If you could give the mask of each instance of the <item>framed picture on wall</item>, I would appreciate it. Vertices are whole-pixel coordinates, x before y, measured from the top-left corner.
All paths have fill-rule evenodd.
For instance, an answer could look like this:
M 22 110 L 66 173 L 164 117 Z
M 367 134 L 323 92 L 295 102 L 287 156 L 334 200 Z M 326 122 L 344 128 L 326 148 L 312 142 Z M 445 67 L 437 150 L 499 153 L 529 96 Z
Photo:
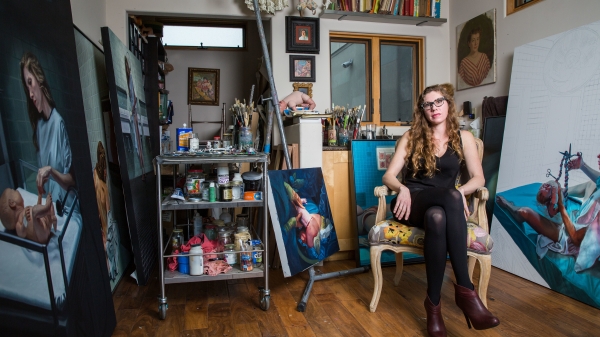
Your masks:
M 456 36 L 457 38 L 457 90 L 461 90 L 497 82 L 496 81 L 496 24 L 495 26 L 496 9 L 492 9 L 467 21 L 457 26 Z
M 286 16 L 286 53 L 301 53 L 318 54 L 320 50 L 319 25 L 319 18 L 310 18 L 291 16 Z
M 302 92 L 306 94 L 312 98 L 312 83 L 300 83 L 296 82 L 294 83 L 293 84 L 293 91 L 298 91 Z
M 219 105 L 219 89 L 220 69 L 193 68 L 188 68 L 188 104 L 193 105 Z
M 315 82 L 315 57 L 313 56 L 294 55 L 290 55 L 290 81 L 294 81 Z

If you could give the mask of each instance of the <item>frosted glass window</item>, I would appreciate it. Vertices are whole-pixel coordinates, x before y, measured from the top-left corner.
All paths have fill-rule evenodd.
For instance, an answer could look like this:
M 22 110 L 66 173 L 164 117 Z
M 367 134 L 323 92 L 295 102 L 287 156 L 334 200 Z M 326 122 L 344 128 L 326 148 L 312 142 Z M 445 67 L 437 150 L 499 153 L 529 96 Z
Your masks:
M 163 36 L 162 41 L 165 46 L 174 46 L 197 47 L 203 46 L 209 48 L 244 48 L 244 38 L 245 32 L 243 27 L 216 27 L 194 26 L 171 26 L 165 25 L 163 28 Z

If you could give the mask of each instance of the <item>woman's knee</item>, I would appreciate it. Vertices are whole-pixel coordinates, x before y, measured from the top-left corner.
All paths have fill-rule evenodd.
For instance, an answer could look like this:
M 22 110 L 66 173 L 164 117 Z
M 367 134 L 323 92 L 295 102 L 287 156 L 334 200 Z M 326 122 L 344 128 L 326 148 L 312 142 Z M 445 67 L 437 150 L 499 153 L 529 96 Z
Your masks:
M 446 217 L 445 210 L 441 207 L 437 206 L 433 206 L 428 209 L 425 214 L 426 222 L 426 231 L 429 233 L 433 232 L 440 233 L 445 233 L 446 229 Z

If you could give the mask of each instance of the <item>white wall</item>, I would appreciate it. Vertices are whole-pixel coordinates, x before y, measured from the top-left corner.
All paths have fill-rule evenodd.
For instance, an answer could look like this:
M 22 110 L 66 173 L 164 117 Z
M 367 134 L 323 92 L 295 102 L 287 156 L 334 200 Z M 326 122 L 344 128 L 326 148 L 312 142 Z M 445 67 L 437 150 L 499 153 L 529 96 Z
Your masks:
M 493 8 L 497 10 L 496 24 L 497 52 L 497 83 L 455 92 L 456 103 L 460 105 L 465 101 L 471 101 L 477 110 L 477 115 L 481 114 L 481 104 L 484 96 L 503 96 L 508 95 L 512 68 L 513 53 L 515 48 L 530 42 L 596 21 L 600 19 L 600 0 L 545 0 L 506 17 L 505 0 L 490 0 L 486 1 L 476 0 L 452 0 L 448 24 L 450 29 L 450 51 L 449 66 L 451 77 L 451 83 L 456 84 L 456 26 Z
M 71 0 L 71 7 L 73 19 L 73 23 L 90 39 L 98 46 L 101 47 L 101 36 L 100 27 L 105 26 L 106 24 L 106 0 Z
M 167 49 L 168 61 L 174 66 L 174 70 L 166 75 L 166 87 L 169 91 L 169 99 L 173 101 L 174 109 L 173 125 L 169 129 L 173 131 L 188 121 L 188 68 L 203 68 L 220 69 L 220 93 L 218 106 L 200 105 L 191 105 L 193 120 L 201 121 L 221 121 L 222 103 L 226 103 L 226 128 L 231 122 L 231 115 L 228 111 L 236 98 L 241 101 L 249 99 L 252 84 L 256 84 L 255 75 L 258 65 L 258 58 L 262 56 L 262 51 L 260 47 L 258 33 L 255 22 L 249 22 L 247 29 L 247 50 L 243 51 L 178 50 L 174 49 Z M 200 139 L 210 139 L 214 136 L 219 134 L 220 124 L 195 124 L 194 131 L 198 133 Z M 269 28 L 267 22 L 265 29 Z
M 321 43 L 320 54 L 316 55 L 316 81 L 313 85 L 313 98 L 317 104 L 317 109 L 322 111 L 331 104 L 330 100 L 329 31 L 359 32 L 381 34 L 426 36 L 426 69 L 425 84 L 447 82 L 450 78 L 450 71 L 448 65 L 449 53 L 449 27 L 447 23 L 439 27 L 421 27 L 405 25 L 347 21 L 324 19 L 320 21 L 320 37 Z M 176 1 L 142 0 L 106 0 L 106 18 L 107 24 L 119 38 L 125 41 L 126 35 L 126 24 L 127 12 L 150 15 L 155 14 L 175 16 L 230 17 L 236 18 L 245 17 L 250 19 L 254 18 L 254 12 L 249 10 L 242 0 L 180 0 Z M 272 34 L 270 50 L 275 82 L 280 98 L 290 93 L 293 89 L 292 84 L 289 80 L 289 54 L 285 53 L 285 15 L 292 15 L 297 16 L 299 12 L 292 8 L 296 1 L 290 1 L 291 6 L 277 13 L 273 16 L 263 16 L 271 19 Z M 447 17 L 449 12 L 448 5 L 442 5 L 442 17 Z M 305 11 L 304 16 L 312 17 L 312 13 Z

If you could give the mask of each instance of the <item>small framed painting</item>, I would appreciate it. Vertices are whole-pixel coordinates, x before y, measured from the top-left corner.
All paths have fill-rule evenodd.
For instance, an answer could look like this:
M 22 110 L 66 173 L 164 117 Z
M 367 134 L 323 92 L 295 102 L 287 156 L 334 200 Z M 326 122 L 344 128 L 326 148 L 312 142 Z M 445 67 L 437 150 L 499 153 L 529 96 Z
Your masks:
M 386 171 L 389 166 L 390 163 L 395 152 L 395 148 L 393 147 L 376 147 L 377 169 L 380 171 Z
M 300 83 L 297 82 L 293 83 L 293 91 L 298 91 L 302 92 L 306 94 L 310 97 L 312 98 L 312 83 Z
M 291 16 L 286 16 L 286 53 L 301 53 L 318 54 L 320 50 L 319 25 L 319 18 L 311 18 Z
M 315 82 L 315 56 L 294 55 L 290 55 L 290 81 L 294 81 Z
M 219 85 L 220 69 L 191 68 L 188 68 L 188 104 L 193 105 L 219 105 Z

